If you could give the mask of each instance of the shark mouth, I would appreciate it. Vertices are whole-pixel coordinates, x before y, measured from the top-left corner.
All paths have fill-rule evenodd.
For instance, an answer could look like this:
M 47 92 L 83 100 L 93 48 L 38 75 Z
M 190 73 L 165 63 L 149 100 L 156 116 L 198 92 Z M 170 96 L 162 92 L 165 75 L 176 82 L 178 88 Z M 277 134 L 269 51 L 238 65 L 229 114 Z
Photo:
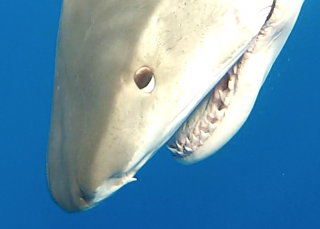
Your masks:
M 230 71 L 229 70 L 209 94 L 202 102 L 199 106 L 197 110 L 191 115 L 197 118 L 195 119 L 190 119 L 185 122 L 182 127 L 175 136 L 175 141 L 167 146 L 172 152 L 174 156 L 180 158 L 184 158 L 190 155 L 194 152 L 198 150 L 212 134 L 217 128 L 222 121 L 235 93 L 237 86 L 238 77 L 237 72 L 239 64 L 235 64 Z M 205 109 L 198 109 L 203 108 Z
M 237 96 L 237 92 L 240 86 L 239 82 L 243 76 L 242 74 L 242 70 L 252 55 L 260 39 L 264 39 L 268 34 L 268 22 L 272 15 L 277 1 L 274 1 L 269 14 L 264 25 L 250 46 L 234 65 L 231 67 L 223 77 L 215 86 L 195 109 L 188 119 L 166 145 L 176 159 L 182 159 L 183 161 L 198 151 L 215 132 L 228 115 L 228 110 L 231 105 L 233 105 L 233 99 Z M 189 159 L 193 162 L 194 159 Z

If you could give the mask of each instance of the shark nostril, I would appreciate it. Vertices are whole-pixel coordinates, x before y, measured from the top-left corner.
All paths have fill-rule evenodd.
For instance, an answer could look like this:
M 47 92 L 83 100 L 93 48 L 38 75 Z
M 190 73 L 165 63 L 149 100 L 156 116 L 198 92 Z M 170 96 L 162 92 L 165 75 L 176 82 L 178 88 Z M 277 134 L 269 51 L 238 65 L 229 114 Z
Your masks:
M 152 71 L 149 67 L 145 66 L 140 68 L 135 72 L 134 76 L 134 80 L 138 88 L 144 92 L 148 93 L 152 92 L 155 86 L 155 82 L 154 75 Z

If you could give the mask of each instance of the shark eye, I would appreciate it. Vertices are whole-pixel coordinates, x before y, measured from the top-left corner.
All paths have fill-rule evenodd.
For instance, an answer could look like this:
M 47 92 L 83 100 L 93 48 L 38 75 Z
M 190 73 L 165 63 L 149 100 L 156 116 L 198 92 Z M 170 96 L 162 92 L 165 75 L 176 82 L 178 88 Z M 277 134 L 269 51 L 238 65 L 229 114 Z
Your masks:
M 135 72 L 134 76 L 134 80 L 138 88 L 144 92 L 148 93 L 152 92 L 155 86 L 155 79 L 152 70 L 148 67 L 145 66 L 140 68 Z

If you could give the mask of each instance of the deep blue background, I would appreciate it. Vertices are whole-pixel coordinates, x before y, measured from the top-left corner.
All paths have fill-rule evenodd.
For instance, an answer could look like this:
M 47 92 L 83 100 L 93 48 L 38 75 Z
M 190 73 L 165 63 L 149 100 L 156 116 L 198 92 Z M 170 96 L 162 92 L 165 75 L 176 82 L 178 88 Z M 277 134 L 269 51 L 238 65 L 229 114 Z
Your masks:
M 70 215 L 59 209 L 51 200 L 46 186 L 45 167 L 45 158 L 50 116 L 55 47 L 61 1 L 53 0 L 3 0 L 0 4 L 1 33 L 0 38 L 0 205 L 0 228 L 176 228 L 244 228 L 248 229 L 281 228 L 320 228 L 320 123 L 319 119 L 320 103 L 319 51 L 320 45 L 319 16 L 320 2 L 316 0 L 307 0 L 303 8 L 296 26 L 267 79 L 249 119 L 238 134 L 216 155 L 200 163 L 188 167 L 175 163 L 168 150 L 162 148 L 143 168 L 137 175 L 138 181 L 128 185 L 94 209 L 83 213 Z

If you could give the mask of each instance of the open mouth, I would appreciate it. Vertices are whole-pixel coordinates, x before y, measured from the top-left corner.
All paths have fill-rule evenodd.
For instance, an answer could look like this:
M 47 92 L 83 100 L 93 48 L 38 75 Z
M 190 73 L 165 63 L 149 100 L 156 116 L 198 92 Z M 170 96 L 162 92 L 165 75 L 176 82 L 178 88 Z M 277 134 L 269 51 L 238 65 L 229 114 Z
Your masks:
M 199 149 L 212 135 L 219 126 L 224 120 L 224 119 L 228 114 L 228 107 L 233 104 L 233 99 L 236 95 L 239 88 L 238 80 L 241 80 L 241 72 L 247 61 L 254 50 L 257 43 L 266 36 L 268 36 L 267 27 L 268 29 L 268 22 L 272 15 L 277 1 L 274 1 L 269 14 L 264 25 L 251 45 L 241 57 L 227 72 L 196 108 L 190 116 L 189 118 L 177 132 L 172 139 L 168 142 L 167 147 L 171 150 L 174 157 L 182 159 L 191 155 Z
M 195 118 L 187 120 L 180 129 L 175 136 L 175 140 L 173 143 L 169 143 L 167 146 L 172 152 L 175 157 L 182 158 L 189 156 L 205 143 L 205 142 L 212 134 L 223 120 L 226 112 L 230 104 L 237 88 L 237 84 L 238 76 L 237 74 L 238 64 L 235 64 L 225 75 L 219 82 L 211 91 L 194 112 L 190 115 Z

